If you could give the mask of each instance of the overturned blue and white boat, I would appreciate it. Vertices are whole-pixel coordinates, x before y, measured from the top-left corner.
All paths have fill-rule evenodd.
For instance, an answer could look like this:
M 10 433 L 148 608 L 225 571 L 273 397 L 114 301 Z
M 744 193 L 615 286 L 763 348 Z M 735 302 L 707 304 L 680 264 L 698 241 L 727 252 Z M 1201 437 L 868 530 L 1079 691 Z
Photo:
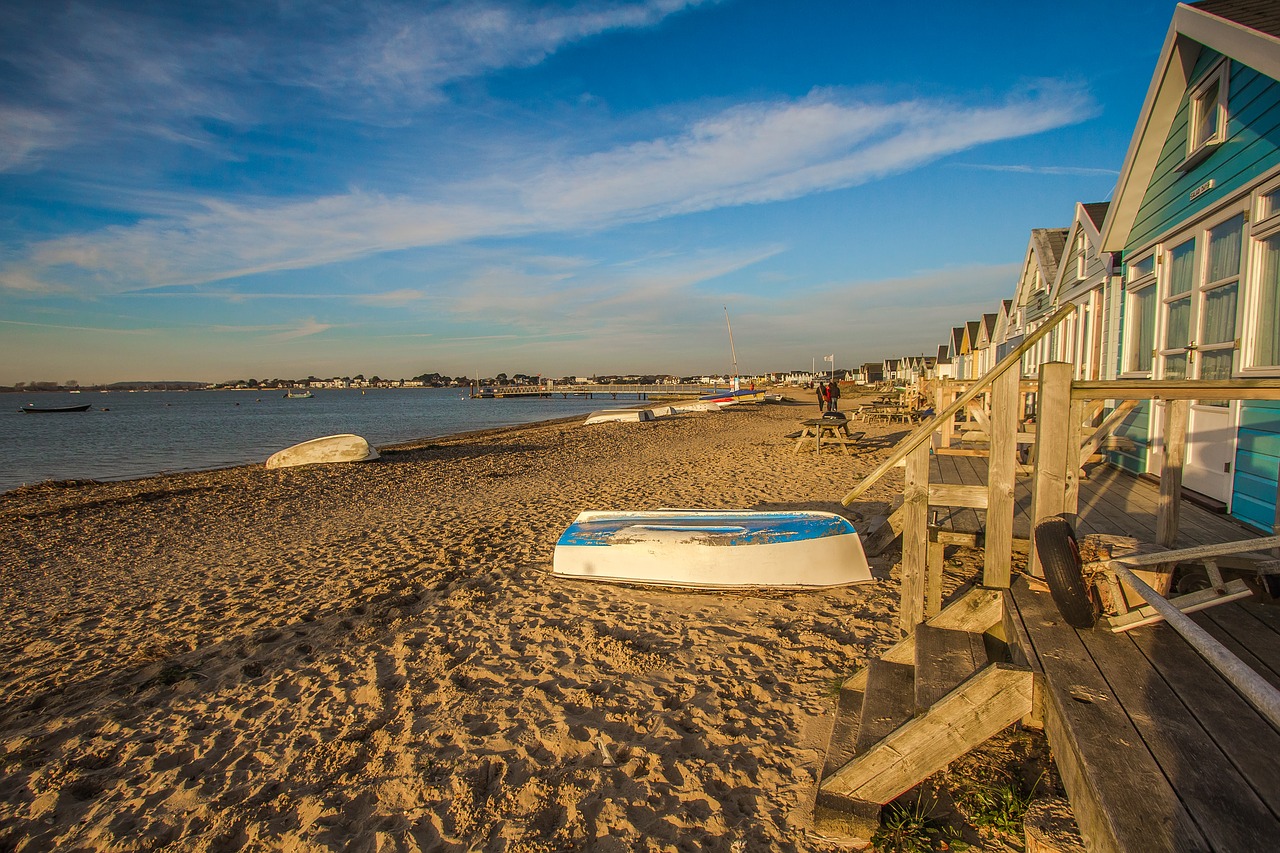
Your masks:
M 662 509 L 653 511 L 583 511 L 560 537 L 554 550 L 553 575 L 593 580 L 701 588 L 819 588 L 843 586 L 873 579 L 856 530 L 840 515 L 815 511 L 760 512 Z

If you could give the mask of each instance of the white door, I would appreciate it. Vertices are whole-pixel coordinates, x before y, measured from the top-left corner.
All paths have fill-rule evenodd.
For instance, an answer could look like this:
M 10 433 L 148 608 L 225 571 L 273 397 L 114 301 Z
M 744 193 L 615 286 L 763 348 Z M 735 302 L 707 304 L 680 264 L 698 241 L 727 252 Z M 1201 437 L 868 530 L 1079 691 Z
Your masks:
M 1163 261 L 1166 269 L 1163 305 L 1163 331 L 1160 350 L 1160 379 L 1231 379 L 1237 344 L 1236 324 L 1243 231 L 1243 213 L 1204 228 L 1166 250 Z M 1192 402 L 1190 413 L 1183 481 L 1185 487 L 1229 504 L 1233 477 L 1236 404 Z M 1163 421 L 1163 405 L 1156 406 L 1157 424 Z

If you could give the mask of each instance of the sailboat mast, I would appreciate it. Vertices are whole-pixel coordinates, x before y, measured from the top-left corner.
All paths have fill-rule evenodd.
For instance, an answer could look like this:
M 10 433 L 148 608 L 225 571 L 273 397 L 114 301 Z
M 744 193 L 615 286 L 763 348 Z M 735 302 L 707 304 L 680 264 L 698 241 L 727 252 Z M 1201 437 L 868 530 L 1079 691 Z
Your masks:
M 731 354 L 733 369 L 733 378 L 736 379 L 738 374 L 736 356 L 736 352 L 733 341 L 732 332 L 727 306 L 725 306 L 726 323 L 728 330 L 729 340 L 731 347 Z

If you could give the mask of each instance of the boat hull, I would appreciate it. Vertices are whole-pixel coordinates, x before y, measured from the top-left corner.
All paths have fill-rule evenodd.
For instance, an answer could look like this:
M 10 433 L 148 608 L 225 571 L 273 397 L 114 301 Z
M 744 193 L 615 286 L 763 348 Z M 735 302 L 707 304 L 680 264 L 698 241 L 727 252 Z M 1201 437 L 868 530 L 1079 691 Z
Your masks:
M 586 511 L 580 514 L 555 544 L 553 575 L 594 580 L 698 588 L 822 588 L 842 586 L 873 580 L 858 534 L 845 518 L 829 513 L 677 510 L 629 512 Z
M 91 409 L 91 404 L 83 404 L 78 405 L 59 407 L 46 407 L 26 406 L 20 409 L 25 413 L 43 414 L 52 413 L 60 413 L 83 412 Z
M 585 421 L 584 425 L 615 422 L 638 422 L 654 420 L 654 412 L 648 409 L 616 409 L 614 410 L 603 410 L 591 413 Z
M 274 454 L 267 459 L 265 466 L 269 469 L 291 467 L 305 465 L 369 461 L 379 459 L 379 453 L 368 444 L 367 440 L 360 436 L 352 434 L 341 434 L 309 440 L 287 448 Z

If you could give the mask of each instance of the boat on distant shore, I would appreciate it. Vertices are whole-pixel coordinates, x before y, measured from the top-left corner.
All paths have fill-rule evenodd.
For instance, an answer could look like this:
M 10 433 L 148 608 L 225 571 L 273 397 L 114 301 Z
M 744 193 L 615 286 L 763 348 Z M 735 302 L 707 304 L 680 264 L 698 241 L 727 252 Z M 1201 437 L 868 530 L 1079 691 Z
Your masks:
M 309 390 L 303 391 L 288 391 L 284 394 L 284 398 L 295 399 L 311 398 L 314 397 L 313 393 Z
M 592 580 L 700 588 L 774 587 L 783 588 L 826 588 L 870 581 L 872 577 L 858 534 L 848 520 L 831 513 L 812 511 L 768 512 L 732 510 L 659 510 L 651 511 L 583 511 L 557 540 L 553 558 L 553 575 Z
M 79 404 L 70 406 L 52 407 L 35 406 L 34 404 L 30 404 L 20 408 L 25 413 L 59 413 L 82 412 L 89 410 L 92 404 Z
M 654 420 L 654 412 L 648 409 L 637 409 L 622 409 L 602 410 L 591 413 L 583 424 L 588 425 L 613 422 L 638 422 Z
M 380 458 L 378 451 L 371 446 L 365 438 L 352 434 L 339 434 L 305 441 L 275 453 L 266 460 L 265 466 L 269 469 L 318 464 L 370 461 Z

